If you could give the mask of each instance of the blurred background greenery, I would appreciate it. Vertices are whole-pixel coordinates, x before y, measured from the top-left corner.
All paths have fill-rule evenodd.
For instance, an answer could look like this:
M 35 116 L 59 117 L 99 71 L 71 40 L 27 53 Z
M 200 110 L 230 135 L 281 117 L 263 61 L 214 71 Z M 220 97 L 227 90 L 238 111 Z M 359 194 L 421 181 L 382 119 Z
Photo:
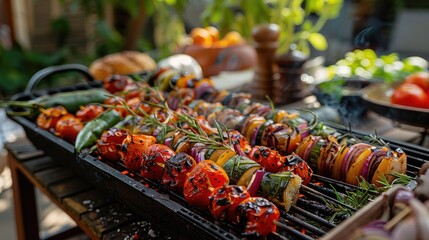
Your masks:
M 2 98 L 22 90 L 31 76 L 38 70 L 45 67 L 67 63 L 79 63 L 88 65 L 94 60 L 107 54 L 124 50 L 137 50 L 149 53 L 156 60 L 171 55 L 183 41 L 185 35 L 195 26 L 214 25 L 224 32 L 235 30 L 240 32 L 247 40 L 251 41 L 251 30 L 256 24 L 274 22 L 280 24 L 283 34 L 281 38 L 281 48 L 286 52 L 292 45 L 311 56 L 322 55 L 329 50 L 333 57 L 327 56 L 328 64 L 333 64 L 347 52 L 363 47 L 381 51 L 385 50 L 385 39 L 370 42 L 366 40 L 365 45 L 357 45 L 353 39 L 365 30 L 374 18 L 383 23 L 382 33 L 384 38 L 388 38 L 390 29 L 399 10 L 406 8 L 429 8 L 428 0 L 254 0 L 250 5 L 248 1 L 238 0 L 151 0 L 146 1 L 134 0 L 0 0 L 0 93 Z M 347 43 L 341 45 L 335 38 Z M 343 27 L 345 21 L 352 24 Z M 341 39 L 346 35 L 352 35 L 346 39 Z M 11 28 L 8 24 L 17 26 Z

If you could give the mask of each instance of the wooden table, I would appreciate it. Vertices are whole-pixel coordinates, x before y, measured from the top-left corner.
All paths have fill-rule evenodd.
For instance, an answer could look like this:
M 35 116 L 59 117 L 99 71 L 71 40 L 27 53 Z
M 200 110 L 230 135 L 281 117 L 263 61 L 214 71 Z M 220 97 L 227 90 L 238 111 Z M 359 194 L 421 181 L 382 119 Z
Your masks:
M 34 147 L 26 138 L 15 142 L 6 144 L 10 156 L 8 162 L 12 175 L 16 225 L 18 240 L 31 239 L 39 239 L 39 228 L 35 194 L 35 188 L 37 188 L 66 213 L 76 222 L 77 226 L 49 238 L 50 239 L 64 239 L 81 233 L 92 239 L 173 239 L 143 217 L 136 214 L 121 203 L 115 201 L 100 190 L 79 177 L 73 172 L 69 171 L 39 150 Z

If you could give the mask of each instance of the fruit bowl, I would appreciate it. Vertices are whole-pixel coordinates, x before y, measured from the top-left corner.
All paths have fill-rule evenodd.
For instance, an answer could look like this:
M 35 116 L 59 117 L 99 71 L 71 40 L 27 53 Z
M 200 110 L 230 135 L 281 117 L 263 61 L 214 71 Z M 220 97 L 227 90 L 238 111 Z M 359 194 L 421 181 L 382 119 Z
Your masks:
M 186 54 L 196 59 L 202 68 L 204 77 L 208 77 L 216 75 L 223 71 L 238 71 L 248 69 L 254 67 L 257 61 L 256 51 L 251 45 L 244 43 L 240 44 L 227 46 L 204 46 L 196 44 L 192 44 L 184 46 L 178 51 L 181 53 Z

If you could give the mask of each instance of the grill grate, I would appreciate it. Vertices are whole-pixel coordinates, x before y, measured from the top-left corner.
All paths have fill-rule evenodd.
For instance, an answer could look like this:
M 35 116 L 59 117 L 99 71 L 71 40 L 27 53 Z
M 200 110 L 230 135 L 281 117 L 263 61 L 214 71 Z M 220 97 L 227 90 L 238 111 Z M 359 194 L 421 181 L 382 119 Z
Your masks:
M 337 225 L 327 220 L 325 220 L 333 215 L 332 210 L 327 206 L 327 202 L 334 205 L 339 205 L 350 210 L 352 213 L 358 210 L 336 200 L 336 193 L 332 187 L 340 194 L 344 194 L 349 191 L 354 191 L 358 189 L 356 186 L 315 174 L 314 174 L 312 180 L 308 185 L 301 188 L 302 195 L 298 200 L 296 204 L 292 206 L 289 212 L 281 211 L 281 217 L 277 223 L 278 228 L 277 232 L 273 233 L 268 237 L 272 239 L 316 239 L 322 237 L 331 230 L 337 227 Z M 95 172 L 91 172 L 80 165 L 85 160 L 97 162 L 97 160 L 91 157 L 82 158 L 74 155 L 72 151 L 67 152 L 65 149 L 73 149 L 68 143 L 60 141 L 49 133 L 45 131 L 37 132 L 37 128 L 32 125 L 21 118 L 13 119 L 22 125 L 29 125 L 26 129 L 27 134 L 36 135 L 35 139 L 42 145 L 46 143 L 45 148 L 50 148 L 49 140 L 53 143 L 58 145 L 59 149 L 70 155 L 68 158 L 77 159 L 77 171 L 86 171 L 85 175 L 94 178 L 99 181 L 105 180 L 112 181 L 114 173 L 101 167 L 94 167 Z M 207 225 L 206 229 L 201 232 L 208 233 L 217 233 L 212 236 L 217 236 L 221 235 L 224 239 L 239 239 L 239 235 L 235 226 L 223 222 L 215 221 L 209 212 L 198 209 L 189 208 L 193 211 L 188 211 L 186 207 L 181 209 L 172 214 L 182 215 L 192 221 L 212 223 Z M 407 174 L 411 176 L 415 176 L 419 170 L 420 166 L 429 159 L 429 149 L 388 139 L 387 141 L 392 148 L 400 147 L 407 153 L 408 159 Z M 157 182 L 146 179 L 140 177 L 139 173 L 128 171 L 122 163 L 112 163 L 108 165 L 147 187 L 163 194 L 168 194 L 169 198 L 168 201 L 173 201 L 183 206 L 187 205 L 185 199 L 181 195 L 171 191 Z M 89 88 L 100 87 L 100 83 L 93 83 L 90 85 L 83 84 L 70 87 L 46 90 L 34 93 L 31 97 L 35 97 L 47 94 L 51 94 L 59 92 L 80 90 Z M 128 181 L 118 181 L 116 187 L 125 188 L 119 192 L 125 192 L 134 190 L 136 182 Z M 344 133 L 351 132 L 340 126 L 330 125 L 340 132 Z M 17 95 L 14 100 L 28 100 L 31 96 Z M 364 137 L 365 133 L 353 130 L 353 134 L 357 137 Z M 339 223 L 345 220 L 345 216 L 338 216 L 334 219 Z M 109 185 L 105 191 L 112 191 Z M 58 156 L 58 153 L 54 151 L 53 157 Z M 46 153 L 50 154 L 50 150 L 46 149 Z M 137 208 L 146 206 L 133 206 Z M 144 188 L 139 187 L 142 192 Z M 113 195 L 120 198 L 120 195 Z

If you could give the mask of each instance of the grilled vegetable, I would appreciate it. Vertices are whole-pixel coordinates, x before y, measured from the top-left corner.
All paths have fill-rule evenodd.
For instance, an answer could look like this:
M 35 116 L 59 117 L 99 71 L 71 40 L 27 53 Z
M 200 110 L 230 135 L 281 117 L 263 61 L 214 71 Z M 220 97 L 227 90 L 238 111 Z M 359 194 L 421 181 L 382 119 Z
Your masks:
M 140 134 L 128 134 L 124 140 L 122 144 L 120 153 L 121 161 L 125 164 L 128 169 L 135 171 L 139 171 L 142 164 L 144 151 L 150 146 L 156 143 L 156 139 L 152 136 Z
M 184 196 L 188 204 L 194 206 L 205 208 L 208 208 L 209 204 L 209 197 L 215 188 L 221 186 L 228 185 L 229 181 L 228 177 L 225 171 L 221 167 L 217 166 L 215 162 L 208 160 L 198 163 L 196 166 L 190 173 L 185 182 L 184 187 Z
M 176 154 L 172 149 L 164 145 L 158 144 L 153 144 L 144 149 L 142 155 L 142 159 L 140 171 L 141 176 L 150 179 L 161 180 L 164 172 L 165 164 L 170 158 Z
M 56 106 L 46 109 L 40 109 L 41 113 L 37 116 L 36 122 L 37 126 L 45 130 L 50 130 L 55 129 L 56 124 L 61 117 L 67 115 L 71 115 L 64 107 L 60 106 Z
M 219 219 L 226 220 L 233 223 L 238 223 L 239 219 L 238 218 L 236 209 L 239 204 L 246 199 L 250 197 L 250 195 L 245 186 L 228 185 L 226 186 L 221 186 L 216 188 L 209 197 L 210 203 L 209 208 L 214 218 Z
M 76 139 L 75 146 L 76 152 L 80 153 L 83 149 L 88 148 L 96 144 L 97 141 L 100 137 L 102 133 L 112 127 L 121 120 L 121 116 L 119 114 L 116 110 L 109 110 L 104 112 L 96 118 L 86 123 L 82 130 L 79 133 Z
M 114 127 L 116 128 L 111 128 L 103 133 L 100 138 L 97 142 L 97 148 L 99 156 L 100 159 L 106 161 L 118 161 L 120 158 L 120 153 L 122 144 L 124 140 L 127 136 L 128 134 L 127 130 L 123 129 L 121 129 Z
M 107 97 L 107 92 L 103 89 L 91 89 L 87 90 L 83 90 L 70 92 L 64 92 L 58 93 L 51 95 L 46 95 L 27 101 L 0 101 L 0 107 L 16 107 L 19 109 L 8 109 L 8 114 L 13 115 L 25 115 L 31 118 L 38 115 L 40 108 L 50 108 L 56 106 L 61 106 L 65 108 L 69 113 L 74 113 L 80 109 L 80 106 L 84 106 L 91 103 L 102 103 Z
M 301 158 L 308 162 L 311 167 L 320 174 L 326 176 L 352 184 L 357 185 L 363 179 L 378 186 L 382 176 L 385 176 L 390 183 L 394 180 L 392 173 L 405 173 L 407 158 L 405 153 L 400 149 L 394 151 L 389 149 L 385 146 L 379 147 L 366 143 L 360 142 L 354 143 L 350 145 L 339 145 L 335 137 L 332 136 L 323 138 L 318 136 L 314 136 L 310 135 L 303 139 L 296 151 Z
M 80 119 L 70 114 L 69 114 L 62 116 L 57 122 L 55 126 L 55 134 L 67 141 L 71 143 L 74 143 L 79 133 L 84 126 Z
M 242 227 L 242 235 L 250 237 L 257 237 L 266 236 L 270 233 L 276 231 L 276 226 L 273 221 L 279 221 L 280 213 L 277 207 L 272 203 L 265 198 L 257 197 L 251 197 L 246 199 L 237 206 L 238 218 L 239 225 Z
M 194 158 L 184 152 L 180 152 L 173 156 L 167 161 L 165 163 L 164 170 L 162 178 L 162 184 L 168 187 L 173 190 L 182 192 L 184 185 L 186 179 L 192 170 L 197 164 Z
M 78 118 L 83 122 L 87 122 L 97 117 L 103 112 L 104 112 L 104 108 L 102 106 L 91 104 L 85 106 L 81 106 L 79 110 L 76 113 L 76 117 Z
M 112 93 L 114 93 L 122 91 L 128 86 L 132 84 L 133 84 L 133 82 L 131 78 L 125 75 L 119 75 L 115 74 L 103 79 L 103 88 L 109 92 Z
M 252 160 L 246 157 L 238 155 L 236 155 L 232 157 L 222 166 L 226 172 L 229 177 L 231 183 L 243 186 L 247 186 L 252 176 L 255 171 L 261 168 L 259 164 Z
M 293 174 L 292 172 L 288 172 L 272 173 L 266 172 L 263 177 L 261 182 L 259 191 L 261 196 L 266 197 L 267 199 L 284 207 L 286 211 L 289 211 L 291 205 L 296 203 L 298 196 L 299 190 L 302 183 L 302 179 L 297 175 Z
M 374 163 L 374 168 L 376 168 L 375 172 L 370 181 L 379 187 L 380 185 L 379 181 L 383 175 L 388 178 L 387 179 L 390 184 L 395 178 L 394 176 L 390 175 L 390 173 L 405 173 L 406 169 L 407 159 L 407 155 L 399 148 L 395 150 L 389 150 L 379 164 Z

